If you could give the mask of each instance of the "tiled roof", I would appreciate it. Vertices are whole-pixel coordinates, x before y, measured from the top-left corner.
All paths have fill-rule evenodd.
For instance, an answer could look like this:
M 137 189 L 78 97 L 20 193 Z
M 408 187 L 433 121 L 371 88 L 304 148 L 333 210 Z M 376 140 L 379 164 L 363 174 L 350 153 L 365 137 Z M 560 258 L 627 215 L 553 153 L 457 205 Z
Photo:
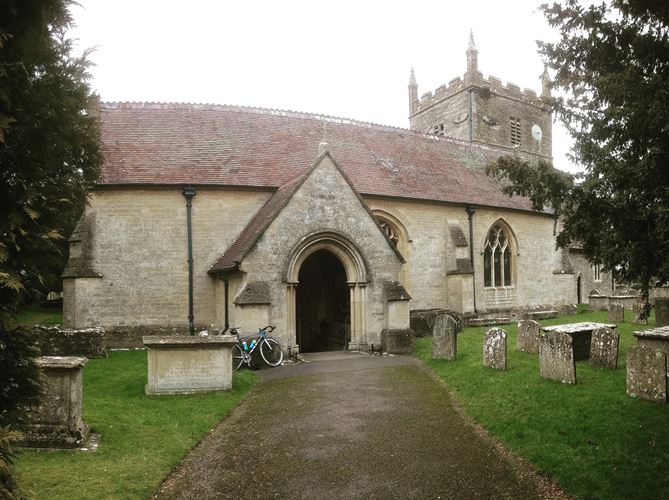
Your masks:
M 105 158 L 100 185 L 181 185 L 186 184 L 278 188 L 307 170 L 319 154 L 319 146 L 323 141 L 360 194 L 532 210 L 529 201 L 520 197 L 510 198 L 501 192 L 500 185 L 483 172 L 483 165 L 507 151 L 402 129 L 343 119 L 293 112 L 213 105 L 142 103 L 111 103 L 101 105 L 102 136 Z
M 307 172 L 281 186 L 267 201 L 254 216 L 237 238 L 209 270 L 210 274 L 235 269 L 265 230 L 288 202 L 293 195 L 300 186 Z

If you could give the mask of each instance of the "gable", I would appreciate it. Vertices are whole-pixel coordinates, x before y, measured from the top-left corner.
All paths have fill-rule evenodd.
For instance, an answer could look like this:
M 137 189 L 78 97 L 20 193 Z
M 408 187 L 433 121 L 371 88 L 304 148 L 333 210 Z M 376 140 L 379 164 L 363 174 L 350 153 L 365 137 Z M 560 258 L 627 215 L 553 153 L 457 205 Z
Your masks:
M 399 261 L 403 263 L 404 259 L 377 222 L 369 208 L 327 150 L 316 160 L 308 171 L 280 188 L 263 206 L 234 242 L 208 271 L 213 274 L 237 269 L 265 232 L 283 212 L 288 211 L 283 216 L 286 226 L 283 230 L 289 234 L 300 232 L 297 227 L 303 225 L 306 219 L 308 226 L 318 230 L 346 229 L 354 220 L 357 227 L 366 226 L 366 230 L 382 238 Z

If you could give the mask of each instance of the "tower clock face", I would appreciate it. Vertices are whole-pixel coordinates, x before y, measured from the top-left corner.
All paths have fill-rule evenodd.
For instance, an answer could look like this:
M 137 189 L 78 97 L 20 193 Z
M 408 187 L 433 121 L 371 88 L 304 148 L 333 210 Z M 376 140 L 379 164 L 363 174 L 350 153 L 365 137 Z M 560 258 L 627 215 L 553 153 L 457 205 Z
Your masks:
M 531 129 L 531 132 L 534 139 L 538 141 L 541 141 L 543 134 L 541 128 L 536 124 L 534 124 Z

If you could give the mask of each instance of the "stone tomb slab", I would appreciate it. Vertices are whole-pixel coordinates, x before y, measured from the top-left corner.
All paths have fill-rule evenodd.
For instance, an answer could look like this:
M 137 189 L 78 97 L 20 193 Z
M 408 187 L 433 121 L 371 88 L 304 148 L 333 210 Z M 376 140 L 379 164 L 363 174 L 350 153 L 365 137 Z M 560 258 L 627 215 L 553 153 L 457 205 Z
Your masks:
M 592 331 L 590 359 L 590 363 L 593 367 L 611 369 L 617 369 L 617 362 L 619 346 L 619 334 L 613 330 L 606 328 L 598 328 Z
M 539 350 L 539 336 L 541 328 L 540 324 L 533 320 L 522 320 L 518 322 L 517 349 L 519 351 L 529 353 L 538 354 Z
M 432 343 L 432 359 L 439 359 L 455 360 L 457 356 L 457 334 L 458 326 L 456 321 L 448 314 L 439 314 L 435 319 L 433 328 Z
M 492 328 L 487 331 L 484 337 L 483 352 L 483 364 L 484 366 L 501 370 L 506 370 L 507 366 L 507 332 L 500 328 Z
M 26 428 L 20 445 L 27 447 L 52 448 L 76 448 L 82 446 L 89 435 L 89 428 L 82 419 L 83 397 L 83 381 L 82 370 L 88 361 L 86 357 L 44 356 L 36 359 L 36 363 L 41 370 L 41 384 L 42 394 L 38 405 L 30 410 L 30 425 Z
M 667 403 L 667 356 L 664 352 L 649 346 L 638 345 L 629 349 L 627 353 L 627 394 L 631 397 L 643 399 L 663 403 Z
M 557 332 L 566 333 L 572 337 L 573 354 L 576 361 L 585 360 L 589 359 L 590 353 L 592 331 L 597 328 L 607 327 L 606 328 L 614 329 L 618 326 L 615 324 L 611 324 L 588 322 L 579 322 L 545 327 L 541 329 L 546 332 Z
M 539 364 L 541 377 L 558 381 L 563 383 L 576 384 L 576 375 L 575 364 L 572 341 L 572 337 L 567 333 L 559 331 L 546 331 L 541 334 L 539 345 Z
M 207 336 L 151 336 L 143 337 L 143 342 L 148 350 L 148 382 L 145 388 L 146 394 L 184 394 L 232 389 L 232 348 L 237 342 L 233 335 Z

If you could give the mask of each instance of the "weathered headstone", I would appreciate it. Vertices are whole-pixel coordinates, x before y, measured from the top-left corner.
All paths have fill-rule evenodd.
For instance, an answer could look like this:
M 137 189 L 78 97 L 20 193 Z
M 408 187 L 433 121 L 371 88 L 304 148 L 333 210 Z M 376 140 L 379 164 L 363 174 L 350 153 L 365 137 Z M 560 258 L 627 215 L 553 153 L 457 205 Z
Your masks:
M 633 306 L 634 323 L 637 324 L 644 324 L 644 325 L 648 323 L 648 311 L 645 303 L 635 303 Z
M 664 326 L 669 326 L 669 297 L 655 297 L 655 303 L 656 325 L 657 327 Z
M 439 359 L 455 360 L 457 356 L 457 336 L 458 326 L 456 321 L 448 314 L 440 314 L 435 318 L 432 337 L 432 359 Z
M 523 320 L 518 322 L 517 349 L 522 352 L 537 354 L 539 351 L 539 336 L 541 328 L 540 324 L 533 320 Z
M 667 355 L 663 352 L 651 347 L 637 345 L 629 349 L 627 353 L 627 394 L 632 397 L 658 402 L 667 402 Z
M 611 323 L 616 323 L 616 324 L 624 322 L 624 309 L 623 305 L 614 303 L 609 303 L 608 308 L 608 321 Z
M 83 357 L 43 356 L 35 360 L 41 371 L 41 386 L 42 392 L 38 406 L 30 409 L 30 425 L 26 428 L 20 445 L 30 447 L 63 448 L 73 448 L 81 446 L 89 435 L 89 428 L 82 419 L 83 389 L 82 369 L 89 360 Z
M 546 378 L 558 381 L 563 383 L 576 384 L 576 374 L 572 343 L 572 338 L 569 334 L 561 332 L 552 332 L 550 331 L 541 333 L 539 344 L 539 358 L 540 374 L 542 378 Z
M 608 328 L 598 328 L 592 331 L 591 341 L 590 362 L 592 366 L 599 368 L 617 369 L 617 362 L 619 343 L 619 334 L 615 331 Z
M 382 347 L 383 351 L 392 354 L 410 354 L 414 352 L 415 348 L 415 334 L 411 328 L 399 329 L 391 329 L 387 328 L 382 331 Z
M 483 354 L 483 365 L 489 367 L 501 370 L 506 370 L 507 362 L 507 332 L 500 328 L 492 328 L 487 331 L 484 337 Z
M 576 315 L 577 313 L 577 305 L 575 304 L 562 304 L 557 307 L 558 315 Z

